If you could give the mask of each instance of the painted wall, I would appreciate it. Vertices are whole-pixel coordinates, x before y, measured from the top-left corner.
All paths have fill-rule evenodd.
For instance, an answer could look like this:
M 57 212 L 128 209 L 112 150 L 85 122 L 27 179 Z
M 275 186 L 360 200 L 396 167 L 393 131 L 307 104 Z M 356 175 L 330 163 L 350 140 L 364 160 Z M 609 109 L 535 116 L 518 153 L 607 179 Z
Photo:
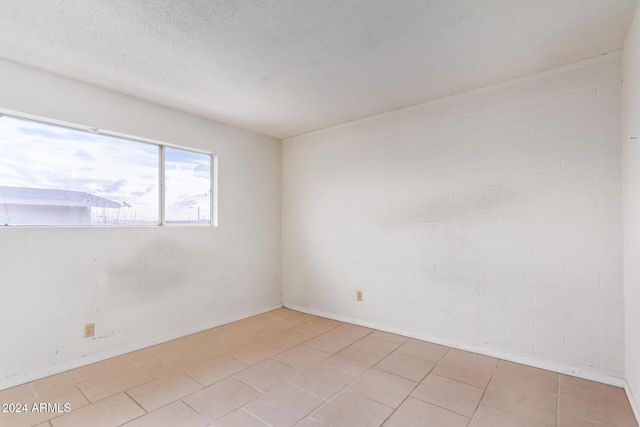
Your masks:
M 174 144 L 217 152 L 219 156 L 219 228 L 0 228 L 0 388 L 90 361 L 210 327 L 223 321 L 240 318 L 281 304 L 280 265 L 280 145 L 277 141 L 43 72 L 0 60 L 0 108 L 13 110 Z M 83 325 L 89 322 L 96 322 L 96 339 L 83 339 Z
M 620 124 L 620 52 L 558 69 L 285 140 L 283 144 L 282 187 L 283 300 L 285 305 L 523 362 L 620 384 L 623 372 L 622 202 Z M 363 290 L 363 302 L 356 302 L 356 290 Z
M 623 144 L 624 218 L 624 250 L 625 268 L 624 272 L 625 292 L 625 329 L 626 333 L 625 370 L 629 396 L 636 413 L 636 417 L 640 420 L 640 278 L 640 87 L 640 7 L 636 7 L 634 18 L 625 43 L 623 60 L 622 115 L 623 126 L 622 137 Z

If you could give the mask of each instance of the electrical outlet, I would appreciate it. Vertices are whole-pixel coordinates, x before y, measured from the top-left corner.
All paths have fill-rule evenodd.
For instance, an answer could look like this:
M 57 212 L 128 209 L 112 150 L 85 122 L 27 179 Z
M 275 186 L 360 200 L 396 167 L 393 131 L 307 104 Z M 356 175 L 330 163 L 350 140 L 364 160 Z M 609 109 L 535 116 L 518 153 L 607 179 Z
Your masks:
M 95 324 L 93 323 L 89 323 L 84 325 L 84 338 L 93 337 L 95 333 Z
M 360 290 L 358 290 L 357 293 L 357 301 L 362 301 L 363 299 L 363 292 Z

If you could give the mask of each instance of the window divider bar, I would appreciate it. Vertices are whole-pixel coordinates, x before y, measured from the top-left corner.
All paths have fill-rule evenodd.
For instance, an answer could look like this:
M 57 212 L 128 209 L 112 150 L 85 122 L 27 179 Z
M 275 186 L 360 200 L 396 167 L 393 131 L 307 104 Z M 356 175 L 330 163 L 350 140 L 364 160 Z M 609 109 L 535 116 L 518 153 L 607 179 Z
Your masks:
M 165 149 L 164 145 L 160 145 L 159 148 L 160 153 L 159 154 L 159 210 L 160 226 L 166 226 L 165 207 Z
M 212 227 L 218 227 L 218 164 L 218 153 L 212 154 L 210 175 L 211 193 L 210 207 L 211 211 L 210 219 Z

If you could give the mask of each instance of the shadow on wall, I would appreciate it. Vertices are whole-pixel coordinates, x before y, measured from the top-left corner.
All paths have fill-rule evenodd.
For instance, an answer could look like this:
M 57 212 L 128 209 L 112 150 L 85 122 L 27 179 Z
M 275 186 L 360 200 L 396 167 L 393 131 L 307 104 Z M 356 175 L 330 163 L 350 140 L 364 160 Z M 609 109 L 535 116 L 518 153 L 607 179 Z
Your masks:
M 193 250 L 177 240 L 165 237 L 152 240 L 148 243 L 132 257 L 107 267 L 108 284 L 115 290 L 119 290 L 124 294 L 145 300 L 161 299 L 166 293 L 174 292 L 190 280 L 193 276 L 196 267 L 201 268 L 198 261 L 199 257 Z

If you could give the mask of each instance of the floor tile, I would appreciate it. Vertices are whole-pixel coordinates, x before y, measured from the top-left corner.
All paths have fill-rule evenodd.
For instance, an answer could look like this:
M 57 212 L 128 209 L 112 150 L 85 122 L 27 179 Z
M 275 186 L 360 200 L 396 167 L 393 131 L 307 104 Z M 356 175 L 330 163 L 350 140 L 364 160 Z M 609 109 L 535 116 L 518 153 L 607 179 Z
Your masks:
M 486 406 L 480 405 L 474 415 L 468 427 L 548 427 L 555 426 L 555 423 L 546 423 L 542 421 L 533 420 L 517 415 Z
M 564 386 L 560 386 L 559 391 L 559 412 L 576 416 L 591 421 L 619 426 L 636 426 L 637 424 L 630 405 L 628 401 L 616 398 L 608 397 L 600 392 L 594 392 L 577 388 Z
M 276 427 L 285 427 L 292 426 L 304 418 L 319 406 L 325 402 L 324 400 L 299 388 L 289 384 L 285 384 L 273 389 L 245 405 L 244 409 L 266 422 L 270 425 Z
M 39 405 L 40 402 L 30 401 L 6 401 L 0 400 L 0 403 L 17 403 L 21 406 L 19 411 L 13 412 L 15 409 L 10 409 L 11 412 L 0 412 L 0 426 L 23 427 L 30 427 L 42 423 L 47 423 L 49 419 L 59 416 L 64 412 L 64 401 L 56 402 L 58 405 L 53 412 L 45 411 L 33 411 L 33 404 Z M 26 405 L 26 409 L 23 405 Z
M 298 423 L 295 427 L 320 427 L 323 425 L 317 421 L 312 419 L 311 417 L 307 417 Z
M 627 400 L 627 396 L 625 390 L 622 388 L 609 385 L 567 375 L 560 374 L 559 378 L 560 382 L 560 386 L 572 387 L 588 391 L 607 398 L 615 398 L 623 400 Z
M 259 363 L 240 372 L 234 375 L 235 378 L 253 387 L 262 392 L 265 392 L 285 382 L 290 378 L 296 375 L 297 371 L 295 369 L 274 360 L 270 360 Z
M 134 388 L 127 391 L 127 394 L 131 397 L 148 412 L 153 411 L 165 405 L 203 388 L 203 385 L 183 373 L 175 374 L 155 380 Z
M 123 427 L 202 427 L 206 426 L 210 423 L 181 401 L 177 401 L 140 417 L 123 425 Z
M 263 422 L 248 412 L 241 408 L 229 414 L 215 422 L 212 426 L 217 427 L 270 427 L 269 425 Z
M 72 412 L 33 412 L 26 414 L 0 414 L 0 426 L 22 427 L 109 426 L 143 427 L 282 426 L 317 427 L 323 425 L 457 426 L 482 427 L 591 427 L 638 426 L 624 389 L 567 375 L 555 373 L 435 344 L 294 311 L 282 308 L 38 380 L 0 392 L 0 402 L 47 403 L 71 404 Z
M 361 376 L 349 386 L 349 390 L 356 392 L 363 396 L 392 408 L 397 408 L 402 402 L 412 391 L 416 387 L 417 383 L 376 369 L 370 369 Z
M 522 365 L 501 361 L 498 365 L 481 402 L 485 405 L 528 418 L 549 423 L 555 422 L 557 417 L 558 387 L 558 374 Z
M 211 336 L 202 335 L 204 336 L 197 342 L 193 344 L 189 350 L 189 353 L 195 357 L 203 361 L 222 356 L 247 344 L 244 340 L 240 342 L 228 339 L 227 337 L 215 335 Z
M 184 337 L 172 340 L 149 347 L 144 350 L 150 352 L 159 357 L 165 357 L 170 355 L 178 351 L 182 351 L 189 352 L 189 349 L 194 345 L 198 345 L 193 340 L 191 336 Z
M 298 346 L 294 348 L 274 356 L 273 359 L 297 369 L 302 369 L 315 364 L 325 359 L 331 355 L 308 346 Z
M 385 419 L 391 414 L 392 409 L 350 391 L 343 391 L 312 413 L 311 417 L 322 424 L 336 426 L 363 427 L 369 427 L 380 426 Z
M 414 397 L 435 405 L 468 417 L 472 416 L 484 392 L 484 389 L 479 388 L 433 374 L 429 374 L 419 386 L 410 394 Z
M 408 339 L 409 338 L 403 336 L 390 333 L 381 331 L 374 331 L 369 335 L 371 338 L 382 339 L 400 344 L 405 343 Z
M 321 363 L 339 370 L 358 376 L 360 375 L 375 365 L 381 358 L 377 356 L 370 355 L 346 348 L 326 359 Z
M 21 406 L 19 413 L 14 409 L 15 412 L 0 412 L 0 426 L 5 426 L 28 427 L 45 421 L 53 417 L 49 414 L 37 413 L 31 413 L 31 405 L 36 402 L 36 398 L 29 384 L 25 384 L 4 390 L 0 390 L 0 404 L 5 403 L 12 403 L 27 404 L 26 413 Z
M 207 386 L 230 376 L 247 368 L 248 366 L 237 360 L 228 356 L 220 356 L 215 358 L 194 366 L 185 370 L 185 373 L 202 384 Z
M 354 341 L 358 340 L 368 335 L 374 331 L 368 328 L 356 325 L 348 324 L 343 324 L 333 329 L 330 333 L 336 335 L 341 336 Z
M 398 352 L 393 352 L 375 366 L 376 368 L 408 379 L 416 382 L 420 382 L 432 370 L 436 363 L 427 360 L 421 359 Z
M 139 369 L 134 367 L 127 370 L 117 371 L 110 373 L 104 373 L 89 380 L 77 384 L 78 389 L 92 402 L 96 402 L 105 398 L 122 392 L 142 384 L 152 381 L 154 378 Z
M 489 382 L 498 363 L 496 359 L 456 349 L 451 349 L 436 366 L 431 373 L 481 388 L 485 388 Z
M 337 370 L 321 364 L 313 367 L 301 373 L 297 376 L 290 379 L 288 382 L 297 386 L 326 400 L 329 399 L 356 379 L 357 377 L 351 374 Z
M 98 427 L 109 427 L 118 426 L 145 414 L 144 410 L 137 405 L 132 399 L 125 394 L 121 393 L 107 398 L 98 402 L 94 403 L 51 420 L 52 427 L 81 427 L 85 426 Z
M 323 317 L 315 316 L 312 319 L 328 325 L 334 327 L 340 326 L 345 324 L 347 323 L 331 319 Z
M 160 357 L 147 361 L 139 363 L 138 367 L 154 378 L 160 378 L 169 375 L 181 372 L 203 362 L 203 360 L 189 353 L 178 351 L 165 356 Z
M 106 373 L 112 373 L 117 371 L 128 370 L 136 367 L 140 363 L 146 362 L 158 358 L 157 355 L 145 349 L 140 350 L 128 353 L 112 358 L 95 363 L 95 367 Z
M 279 348 L 283 350 L 288 350 L 305 342 L 309 340 L 310 337 L 299 333 L 286 331 L 277 334 L 264 341 L 275 347 Z
M 426 360 L 434 362 L 438 362 L 449 351 L 448 347 L 443 346 L 423 341 L 412 339 L 410 339 L 402 344 L 396 351 L 400 353 Z
M 210 421 L 214 421 L 237 409 L 260 394 L 257 390 L 233 378 L 228 378 L 182 399 L 185 403 Z
M 73 411 L 89 404 L 90 403 L 84 395 L 74 385 L 74 381 L 79 380 L 85 376 L 77 373 L 65 375 L 66 373 L 56 375 L 35 381 L 28 384 L 33 394 L 18 402 L 29 403 L 30 409 L 29 414 L 0 414 L 0 425 L 7 421 L 7 425 L 18 426 L 24 423 L 26 425 L 28 419 L 30 426 L 38 422 L 56 417 L 60 415 L 59 411 L 64 411 L 64 405 L 68 404 Z M 43 403 L 57 405 L 58 410 L 54 409 L 53 412 L 43 411 L 33 411 L 33 404 L 39 405 Z M 0 399 L 0 403 L 8 401 Z
M 268 359 L 282 352 L 282 350 L 276 347 L 263 343 L 255 343 L 243 347 L 232 352 L 230 355 L 234 358 L 247 365 L 253 365 Z
M 57 394 L 60 390 L 64 390 L 76 384 L 90 379 L 103 373 L 94 363 L 86 366 L 74 369 L 57 374 L 34 381 L 30 383 L 34 393 L 37 396 L 45 396 Z
M 4 390 L 0 390 L 0 402 L 22 402 L 31 399 L 36 398 L 30 384 L 30 383 L 12 387 Z
M 344 337 L 333 335 L 323 334 L 308 341 L 304 343 L 304 345 L 329 353 L 334 353 L 346 347 L 354 342 L 353 340 Z
M 318 321 L 313 320 L 311 321 L 295 327 L 290 330 L 290 331 L 310 337 L 314 337 L 323 334 L 335 328 L 334 326 L 326 325 L 328 324 Z
M 394 427 L 466 427 L 469 419 L 461 415 L 411 397 L 410 397 L 390 416 L 383 426 Z
M 373 355 L 381 358 L 385 357 L 395 350 L 401 344 L 399 343 L 390 341 L 371 337 L 372 336 L 367 336 L 351 344 L 348 348 L 364 353 Z
M 558 415 L 558 427 L 605 427 L 606 425 L 598 422 L 592 421 L 587 420 L 571 414 L 560 412 Z
M 266 328 L 258 333 L 255 337 L 254 343 L 263 343 L 270 344 L 270 340 L 275 337 L 280 335 L 286 332 L 286 330 L 274 329 L 270 328 Z
M 559 374 L 549 371 L 520 364 L 501 360 L 494 372 L 493 380 L 502 381 L 511 381 L 515 383 L 528 383 L 540 388 L 549 389 L 557 389 L 559 385 Z

